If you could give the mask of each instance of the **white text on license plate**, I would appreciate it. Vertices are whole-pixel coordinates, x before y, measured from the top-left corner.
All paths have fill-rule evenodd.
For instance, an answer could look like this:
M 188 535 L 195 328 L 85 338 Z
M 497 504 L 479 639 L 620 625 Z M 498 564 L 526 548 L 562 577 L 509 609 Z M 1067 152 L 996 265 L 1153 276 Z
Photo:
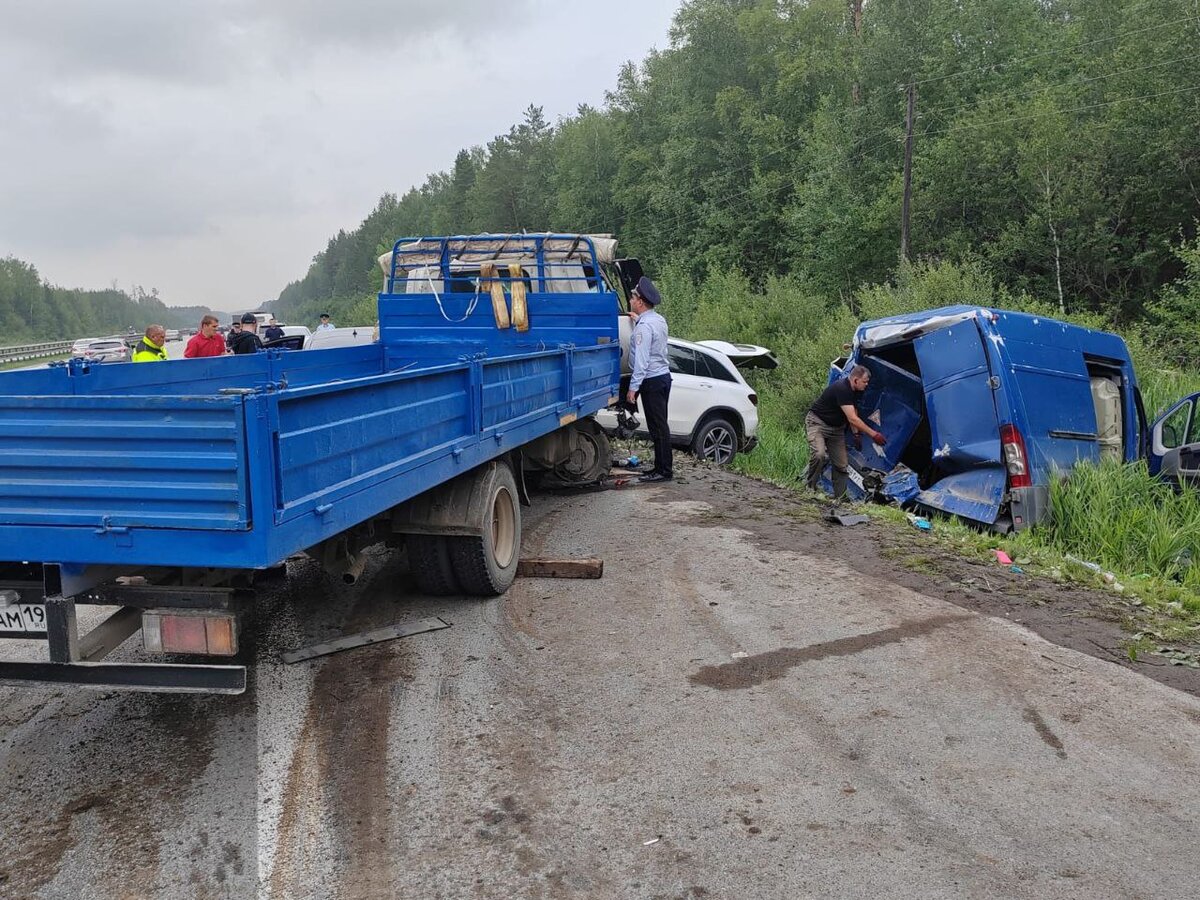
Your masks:
M 46 616 L 44 604 L 17 604 L 0 607 L 0 632 L 6 633 L 21 632 L 44 632 L 46 628 Z

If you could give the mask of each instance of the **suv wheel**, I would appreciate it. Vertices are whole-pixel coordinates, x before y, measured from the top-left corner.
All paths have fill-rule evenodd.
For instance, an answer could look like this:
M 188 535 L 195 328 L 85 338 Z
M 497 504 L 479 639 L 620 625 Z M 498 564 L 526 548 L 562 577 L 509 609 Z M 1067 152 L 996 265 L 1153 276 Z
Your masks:
M 691 451 L 699 459 L 713 462 L 719 465 L 728 465 L 736 455 L 738 444 L 738 433 L 734 425 L 727 419 L 718 417 L 707 421 L 698 429 L 692 443 Z

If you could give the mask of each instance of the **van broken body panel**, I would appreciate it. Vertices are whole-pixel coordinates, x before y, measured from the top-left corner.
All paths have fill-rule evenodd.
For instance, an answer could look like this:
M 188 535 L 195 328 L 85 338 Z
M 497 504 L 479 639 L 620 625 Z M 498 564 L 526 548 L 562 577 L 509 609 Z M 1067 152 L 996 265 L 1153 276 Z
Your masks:
M 1132 461 L 1141 454 L 1142 434 L 1136 381 L 1128 349 L 1120 336 L 1037 316 L 987 308 L 958 306 L 867 322 L 857 329 L 851 356 L 833 363 L 830 380 L 846 376 L 854 365 L 865 365 L 873 374 L 859 411 L 889 438 L 885 447 L 850 448 L 851 465 L 860 475 L 855 490 L 944 511 L 993 527 L 1024 529 L 1046 514 L 1050 479 L 1081 462 L 1111 458 Z

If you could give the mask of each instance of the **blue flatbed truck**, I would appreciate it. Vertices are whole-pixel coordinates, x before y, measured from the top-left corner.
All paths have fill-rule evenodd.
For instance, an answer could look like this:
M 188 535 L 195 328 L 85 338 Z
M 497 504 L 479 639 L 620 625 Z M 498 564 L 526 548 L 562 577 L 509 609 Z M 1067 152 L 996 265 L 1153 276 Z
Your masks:
M 0 637 L 45 641 L 43 661 L 0 659 L 0 683 L 151 691 L 239 693 L 246 687 L 245 666 L 212 663 L 212 657 L 236 657 L 248 586 L 303 551 L 351 583 L 362 571 L 362 549 L 381 542 L 406 546 L 416 586 L 429 593 L 495 595 L 508 589 L 517 566 L 526 472 L 541 472 L 565 482 L 596 480 L 608 469 L 611 449 L 591 414 L 616 402 L 620 379 L 619 300 L 610 273 L 615 241 L 604 237 L 548 234 L 405 238 L 380 260 L 386 277 L 379 299 L 379 340 L 369 345 L 139 364 L 96 364 L 77 359 L 50 368 L 0 373 Z M 165 662 L 115 662 L 104 658 L 140 630 L 147 652 L 170 655 Z M 84 603 L 120 607 L 88 633 L 80 635 L 75 609 Z

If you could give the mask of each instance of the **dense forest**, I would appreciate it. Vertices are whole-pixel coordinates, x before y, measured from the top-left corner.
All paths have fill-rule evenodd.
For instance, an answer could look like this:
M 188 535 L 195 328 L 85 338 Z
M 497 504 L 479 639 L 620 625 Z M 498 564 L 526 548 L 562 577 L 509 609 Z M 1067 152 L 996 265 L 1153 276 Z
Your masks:
M 1005 289 L 1044 300 L 1063 312 L 1097 313 L 1116 325 L 1168 316 L 1196 291 L 1196 218 L 1200 213 L 1200 1 L 1188 0 L 689 0 L 676 13 L 668 48 L 621 69 L 605 104 L 550 124 L 536 106 L 505 134 L 458 154 L 451 167 L 398 197 L 387 193 L 356 230 L 334 235 L 302 279 L 287 286 L 274 306 L 282 316 L 306 320 L 327 306 L 344 319 L 370 319 L 380 279 L 372 260 L 401 235 L 521 230 L 610 231 L 653 273 L 682 272 L 698 284 L 713 273 L 738 272 L 760 289 L 772 277 L 789 276 L 836 303 L 850 301 L 861 286 L 898 277 L 907 105 L 913 99 L 910 231 L 906 259 L 918 266 L 965 265 L 985 272 Z
M 125 332 L 131 326 L 140 331 L 153 321 L 169 328 L 195 327 L 208 308 L 166 306 L 153 290 L 149 293 L 136 286 L 129 292 L 113 288 L 105 290 L 64 289 L 43 281 L 35 267 L 12 257 L 0 259 L 0 345 L 12 345 L 43 340 L 61 340 Z

